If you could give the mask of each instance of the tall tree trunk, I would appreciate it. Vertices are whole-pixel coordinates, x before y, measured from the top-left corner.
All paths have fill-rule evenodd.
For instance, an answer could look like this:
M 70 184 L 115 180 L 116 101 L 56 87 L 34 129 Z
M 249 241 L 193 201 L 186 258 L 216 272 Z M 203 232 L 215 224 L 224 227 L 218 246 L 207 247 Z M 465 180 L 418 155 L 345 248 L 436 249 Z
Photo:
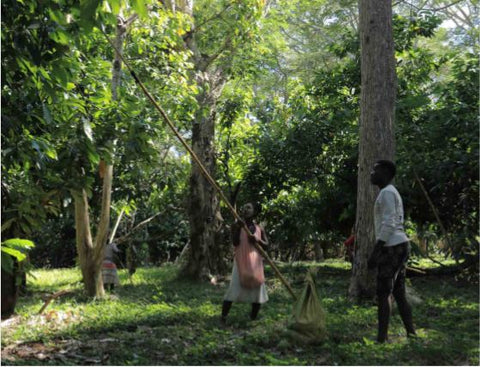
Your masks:
M 197 32 L 195 25 L 191 23 L 191 30 L 184 36 L 185 46 L 192 52 L 192 60 L 195 66 L 195 78 L 201 92 L 197 95 L 198 111 L 196 115 L 192 132 L 192 147 L 212 177 L 215 177 L 215 150 L 214 146 L 215 130 L 215 116 L 216 104 L 228 79 L 232 72 L 231 66 L 234 57 L 240 46 L 231 40 L 240 36 L 233 31 L 224 38 L 222 46 L 211 55 L 206 55 L 197 48 L 196 38 Z M 220 213 L 218 196 L 210 185 L 202 176 L 196 163 L 192 161 L 192 168 L 190 180 L 190 203 L 189 208 L 190 230 L 190 258 L 183 270 L 184 275 L 190 276 L 195 278 L 204 277 L 209 274 L 223 273 L 228 269 L 225 258 L 231 244 L 224 242 L 221 230 L 223 220 Z M 193 23 L 195 18 L 193 12 L 194 0 L 176 0 L 174 8 L 190 16 Z M 235 3 L 225 3 L 226 9 L 233 7 Z M 172 7 L 172 1 L 165 1 L 166 6 Z M 255 12 L 249 15 L 254 22 Z M 226 59 L 221 59 L 221 55 L 228 55 Z
M 395 149 L 394 128 L 394 107 L 396 87 L 396 81 L 392 21 L 392 5 L 391 0 L 359 0 L 361 55 L 361 103 L 359 155 L 356 224 L 357 251 L 354 260 L 352 276 L 349 289 L 349 294 L 351 298 L 373 297 L 375 290 L 375 274 L 367 270 L 367 260 L 374 246 L 375 240 L 373 218 L 374 201 L 378 192 L 370 183 L 370 173 L 373 163 L 379 159 L 393 159 Z
M 95 239 L 93 239 L 91 231 L 90 223 L 88 199 L 85 189 L 80 192 L 76 191 L 72 192 L 74 198 L 75 206 L 76 240 L 77 250 L 79 258 L 79 262 L 83 277 L 85 289 L 88 296 L 95 297 L 103 297 L 105 293 L 101 273 L 104 251 L 108 238 L 110 218 L 111 196 L 113 177 L 113 166 L 111 162 L 100 161 L 100 176 L 103 180 L 102 191 L 101 211 Z M 123 51 L 123 43 L 127 27 L 138 17 L 135 15 L 125 21 L 119 16 L 117 21 L 116 36 L 114 43 L 116 50 L 112 71 L 112 91 L 113 101 L 118 99 L 117 91 L 120 83 L 121 65 L 121 58 L 119 54 Z
M 188 208 L 190 227 L 190 255 L 183 271 L 185 276 L 204 279 L 211 275 L 223 273 L 225 269 L 224 259 L 217 247 L 218 244 L 216 240 L 223 221 L 220 212 L 218 196 L 211 184 L 203 176 L 197 163 L 192 160 L 192 165 L 190 177 L 190 199 Z M 192 131 L 192 148 L 212 177 L 215 177 L 216 167 L 216 162 L 214 142 L 215 132 L 215 110 L 217 97 L 208 93 L 203 93 L 197 97 L 200 108 L 195 120 Z
M 192 164 L 190 176 L 190 199 L 188 207 L 188 211 L 190 226 L 190 246 L 188 259 L 180 272 L 185 276 L 196 279 L 206 279 L 211 275 L 225 273 L 227 269 L 225 257 L 225 244 L 222 244 L 220 231 L 223 223 L 222 217 L 220 213 L 219 198 L 213 187 L 204 177 L 197 163 L 192 160 Z M 191 34 L 185 40 L 185 45 L 192 53 L 192 59 L 195 65 L 195 78 L 202 91 L 196 97 L 198 107 L 192 129 L 192 148 L 211 176 L 215 178 L 216 169 L 215 136 L 216 105 L 225 85 L 227 77 L 223 69 L 211 65 L 211 58 L 201 54 L 197 47 L 195 40 L 195 25 L 192 23 Z M 193 0 L 177 1 L 176 8 L 193 17 Z

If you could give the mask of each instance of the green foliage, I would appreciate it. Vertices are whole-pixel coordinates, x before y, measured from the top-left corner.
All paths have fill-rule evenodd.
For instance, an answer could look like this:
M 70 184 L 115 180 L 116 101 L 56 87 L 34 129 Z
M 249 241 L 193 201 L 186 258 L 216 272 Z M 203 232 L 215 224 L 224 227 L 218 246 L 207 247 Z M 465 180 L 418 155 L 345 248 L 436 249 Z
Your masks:
M 331 17 L 335 35 L 328 41 L 324 41 L 323 56 L 334 62 L 308 69 L 308 77 L 300 71 L 289 74 L 283 69 L 276 70 L 277 75 L 285 75 L 285 92 L 280 93 L 278 88 L 256 94 L 251 110 L 260 128 L 254 143 L 254 158 L 243 171 L 244 186 L 243 199 L 261 201 L 263 209 L 262 217 L 271 233 L 273 243 L 289 243 L 283 251 L 301 247 L 306 243 L 326 238 L 333 242 L 348 234 L 354 222 L 356 196 L 356 165 L 357 157 L 360 78 L 359 45 L 355 30 L 348 27 L 338 28 L 335 4 L 330 7 L 322 2 L 307 5 L 300 2 L 294 19 L 290 19 L 290 35 L 295 40 L 302 40 L 316 28 L 311 18 Z M 448 228 L 453 246 L 445 249 L 447 253 L 454 253 L 457 258 L 478 253 L 478 241 L 474 240 L 477 233 L 478 211 L 478 148 L 476 144 L 478 121 L 475 115 L 475 94 L 465 91 L 478 90 L 478 68 L 473 67 L 472 58 L 467 49 L 461 54 L 442 51 L 438 55 L 429 49 L 441 20 L 438 14 L 430 12 L 410 13 L 409 17 L 397 13 L 394 18 L 394 34 L 398 64 L 397 136 L 399 173 L 397 181 L 403 194 L 407 212 L 416 224 L 420 235 L 424 226 L 435 222 L 432 211 L 415 181 L 414 169 L 425 181 L 435 204 Z M 298 52 L 306 60 L 315 54 L 304 51 L 306 42 L 299 47 L 304 53 Z M 273 15 L 281 18 L 281 11 Z M 270 80 L 263 80 L 255 85 L 265 83 Z
M 247 0 L 239 2 L 198 0 L 194 2 L 195 33 L 197 45 L 203 54 L 208 56 L 207 67 L 213 63 L 221 66 L 225 75 L 240 78 L 255 72 L 256 63 L 264 52 L 258 52 L 257 45 L 259 41 L 260 21 L 265 3 L 261 0 Z
M 2 150 L 2 234 L 7 237 L 32 235 L 43 238 L 38 253 L 42 260 L 46 252 L 56 252 L 66 244 L 55 235 L 72 225 L 70 213 L 72 200 L 69 191 L 85 188 L 92 198 L 92 212 L 94 216 L 99 212 L 101 181 L 97 174 L 100 160 L 119 165 L 114 175 L 122 179 L 118 190 L 114 190 L 114 199 L 141 201 L 149 197 L 135 192 L 121 196 L 116 194 L 128 192 L 137 177 L 150 173 L 150 167 L 158 165 L 163 145 L 176 146 L 167 142 L 155 111 L 145 108 L 147 101 L 134 95 L 138 90 L 129 75 L 123 75 L 118 100 L 113 101 L 111 89 L 111 71 L 114 52 L 98 28 L 90 28 L 88 33 L 78 30 L 89 22 L 88 18 L 97 12 L 106 26 L 106 32 L 112 37 L 114 23 L 94 0 L 80 3 L 80 9 L 67 3 L 23 2 L 2 3 L 2 10 L 7 18 L 2 20 L 2 97 L 2 139 L 6 149 Z M 170 69 L 153 75 L 152 83 L 147 83 L 154 93 L 160 91 L 160 96 L 166 96 L 164 107 L 191 104 L 194 87 L 185 81 L 190 64 L 186 60 L 188 54 L 177 48 L 187 25 L 180 14 L 172 14 L 158 7 L 150 10 L 150 26 L 132 30 L 125 50 L 135 57 L 145 51 L 153 51 L 156 57 L 144 62 L 139 58 L 135 65 L 140 75 L 151 75 L 156 62 Z M 188 109 L 177 110 L 173 117 L 184 121 L 188 119 Z M 135 2 L 133 9 L 144 14 L 146 2 Z M 111 9 L 119 11 L 120 1 L 110 1 Z M 53 218 L 61 213 L 56 226 L 52 226 Z M 181 187 L 169 178 L 169 187 Z M 158 168 L 153 178 L 164 174 Z M 178 168 L 186 165 L 180 162 L 173 162 Z M 151 49 L 142 50 L 141 45 L 148 45 Z M 171 54 L 157 50 L 172 50 Z M 41 228 L 53 233 L 49 236 Z M 51 263 L 59 263 L 52 256 Z M 63 263 L 71 264 L 71 258 Z M 160 182 L 162 189 L 166 186 Z
M 33 242 L 25 239 L 14 238 L 6 240 L 1 243 L 1 266 L 2 270 L 13 275 L 15 263 L 20 263 L 26 260 L 27 254 L 31 249 L 35 246 Z
M 54 4 L 50 7 L 42 2 L 31 2 L 27 3 L 14 1 L 2 3 L 2 13 L 6 16 L 2 20 L 2 113 L 2 139 L 5 149 L 2 150 L 2 215 L 3 221 L 2 232 L 5 237 L 29 236 L 49 214 L 58 214 L 59 207 L 57 186 L 51 184 L 57 177 L 56 173 L 45 168 L 58 158 L 57 148 L 51 138 L 53 119 L 49 104 L 56 88 L 67 89 L 73 85 L 69 83 L 70 67 L 62 58 L 68 51 L 65 38 L 66 32 L 77 33 L 75 27 L 67 22 L 62 10 L 68 13 L 69 9 L 65 4 Z
M 90 25 L 88 26 L 93 26 L 93 21 L 95 17 L 97 9 L 101 2 L 100 0 L 84 0 L 80 1 L 80 16 L 84 23 Z
M 193 18 L 181 11 L 171 11 L 162 2 L 113 0 L 51 1 L 11 1 L 2 2 L 2 236 L 33 238 L 38 245 L 31 255 L 43 265 L 73 265 L 74 245 L 71 190 L 87 189 L 93 217 L 98 217 L 101 189 L 98 169 L 101 161 L 114 164 L 113 207 L 129 203 L 128 219 L 119 227 L 119 235 L 125 235 L 137 223 L 159 213 L 158 219 L 130 238 L 133 244 L 147 246 L 155 263 L 176 257 L 188 238 L 188 221 L 185 214 L 190 158 L 166 131 L 158 116 L 128 74 L 123 71 L 116 101 L 111 93 L 111 73 L 114 51 L 98 28 L 101 24 L 109 37 L 114 38 L 117 13 L 127 18 L 136 13 L 141 18 L 129 27 L 123 51 L 138 74 L 187 139 L 199 107 L 197 78 L 204 70 L 222 72 L 228 81 L 216 107 L 217 128 L 216 145 L 219 183 L 231 194 L 238 182 L 243 182 L 240 201 L 255 200 L 262 204 L 262 217 L 274 243 L 284 255 L 295 251 L 306 257 L 315 242 L 326 241 L 334 251 L 349 232 L 355 220 L 360 71 L 356 0 L 326 1 L 195 1 Z M 398 184 L 417 235 L 436 231 L 435 241 L 447 242 L 439 233 L 433 214 L 415 180 L 414 170 L 422 179 L 448 231 L 451 246 L 442 249 L 458 258 L 478 255 L 478 126 L 477 111 L 478 69 L 471 42 L 477 30 L 438 30 L 442 14 L 415 10 L 401 3 L 395 5 L 394 27 L 397 56 L 398 96 L 396 108 Z M 194 36 L 199 54 L 193 55 L 184 44 Z M 194 71 L 194 59 L 200 57 L 206 62 Z
M 459 258 L 467 254 L 478 254 L 478 243 L 475 239 L 478 228 L 478 146 L 476 136 L 479 127 L 475 105 L 475 96 L 469 91 L 478 89 L 478 69 L 473 55 L 455 56 L 452 63 L 453 80 L 441 81 L 433 85 L 424 83 L 439 63 L 448 63 L 449 57 L 436 62 L 433 55 L 420 52 L 411 55 L 407 58 L 418 67 L 410 82 L 420 81 L 420 87 L 414 88 L 405 85 L 401 92 L 403 96 L 398 109 L 400 135 L 404 138 L 399 143 L 399 152 L 402 167 L 401 182 L 406 187 L 415 187 L 415 191 L 407 199 L 406 206 L 409 210 L 414 221 L 423 226 L 436 222 L 432 209 L 426 206 L 427 201 L 415 180 L 414 171 L 418 174 L 427 190 L 436 208 L 441 214 L 441 219 L 452 238 L 452 247 L 446 247 L 445 251 Z
M 418 39 L 419 36 L 431 38 L 434 34 L 436 29 L 442 21 L 441 18 L 431 11 L 421 11 L 412 15 L 411 13 L 409 17 L 395 14 L 393 20 L 395 39 L 395 49 L 398 53 L 404 50 L 409 50 L 413 48 L 414 41 Z
M 448 279 L 412 278 L 408 285 L 417 291 L 424 302 L 413 306 L 413 314 L 419 337 L 411 340 L 407 339 L 398 313 L 395 309 L 391 319 L 390 335 L 393 343 L 380 345 L 373 342 L 376 332 L 376 308 L 374 304 L 351 304 L 345 295 L 350 275 L 349 264 L 331 261 L 321 264 L 298 263 L 294 266 L 282 265 L 281 270 L 293 284 L 296 292 L 301 291 L 306 270 L 311 266 L 319 267 L 317 278 L 317 289 L 326 312 L 326 325 L 328 337 L 323 344 L 313 346 L 290 344 L 286 338 L 286 323 L 292 311 L 291 297 L 267 266 L 267 283 L 270 301 L 261 307 L 258 321 L 247 321 L 251 306 L 247 304 L 234 304 L 227 319 L 227 327 L 221 328 L 219 321 L 222 298 L 229 282 L 216 285 L 175 280 L 177 269 L 173 266 L 139 268 L 130 282 L 126 271 L 120 270 L 121 286 L 106 300 L 90 300 L 82 296 L 79 272 L 74 269 L 35 270 L 35 280 L 29 280 L 31 295 L 20 299 L 17 308 L 18 316 L 13 324 L 2 326 L 2 364 L 27 365 L 32 364 L 75 365 L 93 363 L 107 365 L 370 365 L 478 365 L 478 287 Z M 42 294 L 72 288 L 74 293 L 60 297 L 50 304 L 43 315 L 36 314 L 43 303 Z
M 254 198 L 263 204 L 262 217 L 267 219 L 274 244 L 285 242 L 294 247 L 320 240 L 328 240 L 333 243 L 338 241 L 338 237 L 349 233 L 354 221 L 356 174 L 357 117 L 358 113 L 359 71 L 358 44 L 352 40 L 354 36 L 347 32 L 343 51 L 332 50 L 342 55 L 342 59 L 335 67 L 317 72 L 312 84 L 302 85 L 292 81 L 290 97 L 286 104 L 279 100 L 260 101 L 254 110 L 260 125 L 260 133 L 256 147 L 256 159 L 250 166 L 245 177 L 247 192 L 243 196 Z
M 36 247 L 30 253 L 30 262 L 37 268 L 45 267 L 48 268 L 62 268 L 75 266 L 77 257 L 76 248 L 76 242 L 75 223 L 73 213 L 69 211 L 58 217 L 52 217 L 46 220 L 41 226 L 41 230 L 35 231 L 32 239 L 36 242 Z

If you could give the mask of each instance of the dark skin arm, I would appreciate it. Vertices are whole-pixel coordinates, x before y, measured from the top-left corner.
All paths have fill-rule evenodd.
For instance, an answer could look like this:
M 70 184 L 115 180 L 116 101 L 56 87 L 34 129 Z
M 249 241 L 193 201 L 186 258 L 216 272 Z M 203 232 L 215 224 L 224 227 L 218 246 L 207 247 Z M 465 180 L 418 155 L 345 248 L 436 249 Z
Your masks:
M 236 221 L 232 226 L 231 229 L 232 241 L 234 246 L 237 247 L 240 243 L 240 233 L 241 229 L 243 226 L 243 222 Z
M 269 244 L 268 238 L 267 238 L 265 230 L 261 226 L 261 237 L 260 241 L 258 241 L 262 246 L 263 247 L 268 246 Z
M 376 243 L 373 251 L 369 258 L 367 263 L 368 269 L 373 269 L 377 267 L 378 265 L 378 261 L 381 251 L 381 250 L 385 243 L 385 241 L 379 240 Z

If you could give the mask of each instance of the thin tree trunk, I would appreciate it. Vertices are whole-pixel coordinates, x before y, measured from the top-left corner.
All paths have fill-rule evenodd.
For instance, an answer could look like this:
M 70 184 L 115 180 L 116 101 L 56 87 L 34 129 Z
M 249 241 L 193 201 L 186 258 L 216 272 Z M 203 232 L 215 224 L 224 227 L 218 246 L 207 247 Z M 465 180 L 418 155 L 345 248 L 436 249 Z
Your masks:
M 353 298 L 372 297 L 375 290 L 375 274 L 367 270 L 367 261 L 375 242 L 373 216 L 374 201 L 378 192 L 370 183 L 370 171 L 375 161 L 379 159 L 393 159 L 395 150 L 394 127 L 394 106 L 396 86 L 394 51 L 392 23 L 392 7 L 391 0 L 359 0 L 361 53 L 361 105 L 357 200 L 356 227 L 357 250 L 354 260 L 352 276 L 349 289 L 349 295 Z
M 101 161 L 100 166 L 100 175 L 103 180 L 102 191 L 101 211 L 95 239 L 93 240 L 90 224 L 88 198 L 85 189 L 80 192 L 73 192 L 75 204 L 76 240 L 77 250 L 79 258 L 79 262 L 83 277 L 85 289 L 88 296 L 95 297 L 102 297 L 105 295 L 101 273 L 101 269 L 104 253 L 104 249 L 107 243 L 110 220 L 111 194 L 113 179 L 113 167 L 112 163 L 105 163 L 105 161 Z M 138 16 L 134 15 L 125 21 L 119 16 L 117 22 L 116 37 L 114 42 L 116 50 L 112 73 L 112 95 L 114 100 L 118 99 L 117 91 L 120 83 L 121 63 L 121 58 L 119 54 L 123 51 L 123 42 L 125 35 L 127 26 L 133 22 Z
M 102 297 L 104 294 L 103 284 L 101 276 L 101 260 L 99 265 L 97 262 L 95 247 L 92 238 L 90 227 L 89 210 L 88 199 L 86 191 L 82 190 L 81 192 L 71 192 L 74 198 L 75 212 L 76 236 L 76 244 L 79 263 L 82 274 L 85 290 L 88 296 L 93 297 Z

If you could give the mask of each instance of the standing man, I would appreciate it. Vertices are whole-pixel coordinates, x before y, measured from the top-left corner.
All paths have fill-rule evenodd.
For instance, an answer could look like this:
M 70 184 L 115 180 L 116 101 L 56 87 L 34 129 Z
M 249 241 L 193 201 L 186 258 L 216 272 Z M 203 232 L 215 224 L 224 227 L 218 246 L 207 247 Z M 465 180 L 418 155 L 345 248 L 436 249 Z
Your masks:
M 368 269 L 377 269 L 378 325 L 378 331 L 377 342 L 382 343 L 388 340 L 388 327 L 391 308 L 389 298 L 392 293 L 398 305 L 399 312 L 407 332 L 407 336 L 416 335 L 413 324 L 411 308 L 406 298 L 405 281 L 405 265 L 409 255 L 409 240 L 405 233 L 403 225 L 404 219 L 403 205 L 401 197 L 397 190 L 391 183 L 396 173 L 396 168 L 393 162 L 386 160 L 379 160 L 374 165 L 370 178 L 372 184 L 381 188 L 374 207 L 374 220 L 376 240 L 375 248 L 368 261 Z

